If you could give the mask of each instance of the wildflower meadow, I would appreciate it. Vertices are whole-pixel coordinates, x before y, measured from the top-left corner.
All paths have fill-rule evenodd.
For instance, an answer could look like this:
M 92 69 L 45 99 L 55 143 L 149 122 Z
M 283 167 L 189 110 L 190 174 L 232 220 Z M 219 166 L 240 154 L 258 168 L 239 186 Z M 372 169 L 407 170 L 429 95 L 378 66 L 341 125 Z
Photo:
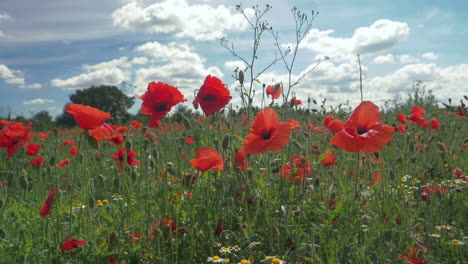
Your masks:
M 0 123 L 0 263 L 337 263 L 467 263 L 467 210 L 468 132 L 467 110 L 462 97 L 459 104 L 438 101 L 418 88 L 406 98 L 381 103 L 366 100 L 362 93 L 360 103 L 343 107 L 329 106 L 325 99 L 301 98 L 293 93 L 293 84 L 266 84 L 259 89 L 263 95 L 262 103 L 253 101 L 254 71 L 239 69 L 235 74 L 243 107 L 234 107 L 230 102 L 237 94 L 226 85 L 227 81 L 208 74 L 191 102 L 175 85 L 154 80 L 140 96 L 142 118 L 125 123 L 110 123 L 111 114 L 91 106 L 72 103 L 66 105 L 65 112 L 72 116 L 77 126 L 73 129 L 38 130 L 31 124 L 3 119 Z M 202 115 L 177 110 L 180 105 L 194 106 Z

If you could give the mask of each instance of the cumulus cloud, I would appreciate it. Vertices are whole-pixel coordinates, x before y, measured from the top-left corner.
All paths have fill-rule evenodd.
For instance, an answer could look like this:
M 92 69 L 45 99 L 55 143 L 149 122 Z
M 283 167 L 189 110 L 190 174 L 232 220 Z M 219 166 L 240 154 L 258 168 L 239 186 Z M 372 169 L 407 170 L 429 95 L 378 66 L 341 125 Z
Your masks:
M 432 52 L 428 52 L 423 54 L 422 53 L 422 58 L 432 60 L 436 60 L 438 58 L 438 54 L 436 54 Z
M 119 59 L 115 59 L 110 61 L 105 62 L 96 64 L 94 65 L 83 65 L 83 69 L 87 70 L 88 71 L 99 70 L 106 69 L 110 69 L 118 67 L 131 67 L 131 62 L 130 64 L 127 57 L 120 57 Z
M 42 87 L 43 86 L 39 83 L 33 83 L 35 84 L 23 85 L 25 84 L 18 86 L 21 88 L 34 89 L 38 89 Z
M 167 44 L 162 44 L 158 42 L 149 42 L 137 47 L 135 50 L 144 54 L 155 58 L 160 60 L 164 62 L 177 61 L 196 64 L 199 63 L 203 63 L 204 59 L 194 52 L 192 47 L 188 45 L 171 42 Z
M 15 77 L 12 70 L 9 69 L 6 65 L 0 64 L 0 78 L 5 79 L 10 79 Z
M 0 10 L 0 22 L 12 20 L 11 16 L 7 13 L 5 12 L 1 12 Z
M 212 40 L 217 39 L 223 36 L 225 31 L 241 31 L 247 29 L 247 24 L 243 15 L 238 13 L 234 14 L 229 9 L 222 5 L 215 7 L 205 4 L 197 4 L 191 5 L 185 0 L 165 0 L 148 5 L 145 5 L 140 1 L 135 0 L 128 3 L 113 12 L 112 17 L 114 25 L 127 30 L 136 31 L 144 31 L 150 33 L 173 33 L 176 37 L 183 38 L 191 38 L 198 41 L 203 40 Z M 249 16 L 253 14 L 253 9 L 246 9 L 245 12 Z
M 92 65 L 83 65 L 82 69 L 86 72 L 79 75 L 66 79 L 55 79 L 51 80 L 51 85 L 57 87 L 69 89 L 80 89 L 103 84 L 112 85 L 116 85 L 120 84 L 124 81 L 130 81 L 135 88 L 131 91 L 131 95 L 140 95 L 144 93 L 147 87 L 148 83 L 154 81 L 167 83 L 177 87 L 182 90 L 186 89 L 185 95 L 193 94 L 193 90 L 199 88 L 206 76 L 210 74 L 222 79 L 223 73 L 218 67 L 208 67 L 204 65 L 206 59 L 197 54 L 192 46 L 173 42 L 167 44 L 163 44 L 158 42 L 148 42 L 134 48 L 134 51 L 141 53 L 148 57 L 141 56 L 132 58 L 126 57 L 122 57 L 112 60 Z
M 143 65 L 148 63 L 150 61 L 145 57 L 135 57 L 137 58 L 133 58 L 131 62 L 134 65 Z
M 386 98 L 391 98 L 394 94 L 400 94 L 405 97 L 411 86 L 412 81 L 417 80 L 423 81 L 427 88 L 433 90 L 434 95 L 440 100 L 444 100 L 451 96 L 463 96 L 466 91 L 465 85 L 468 81 L 468 64 L 463 64 L 447 67 L 440 67 L 433 63 L 425 64 L 420 63 L 414 64 L 406 65 L 392 73 L 386 75 L 375 77 L 370 79 L 367 84 L 376 90 L 380 90 L 386 94 Z
M 22 72 L 17 70 L 12 70 L 5 65 L 4 64 L 0 64 L 0 78 L 4 80 L 5 83 L 12 85 L 24 85 L 25 83 Z
M 411 55 L 403 54 L 404 55 L 399 55 L 398 58 L 399 62 L 403 64 L 418 63 L 419 61 L 420 60 L 416 57 Z
M 53 100 L 41 98 L 35 98 L 37 99 L 33 99 L 28 101 L 23 101 L 24 106 L 25 105 L 42 104 L 50 103 L 54 103 L 55 101 Z
M 392 54 L 388 54 L 386 55 L 382 55 L 375 57 L 372 61 L 373 63 L 378 64 L 389 64 L 394 63 L 394 56 Z
M 103 68 L 91 72 L 78 75 L 64 80 L 60 79 L 55 79 L 51 80 L 51 85 L 55 87 L 59 87 L 69 89 L 81 89 L 104 84 L 105 85 L 116 85 L 120 84 L 127 79 L 124 73 L 121 69 L 115 68 Z
M 408 35 L 410 30 L 409 26 L 405 23 L 383 19 L 382 20 L 378 20 L 368 27 L 361 27 L 355 30 L 354 34 L 349 38 L 342 38 L 330 36 L 334 33 L 334 30 L 326 30 L 322 31 L 317 29 L 312 29 L 304 39 L 302 47 L 309 49 L 317 53 L 326 55 L 335 60 L 348 61 L 352 58 L 355 58 L 356 54 L 366 55 L 386 50 L 391 48 Z M 282 47 L 292 46 L 292 44 L 286 44 Z
M 392 47 L 402 39 L 406 37 L 409 33 L 409 26 L 405 23 L 382 19 L 375 22 L 369 27 L 362 27 L 357 29 L 354 34 L 352 38 L 353 42 L 353 50 L 357 53 L 364 54 L 376 52 L 387 49 Z
M 241 70 L 244 70 L 246 67 L 245 63 L 243 61 L 239 60 L 234 60 L 236 61 L 228 61 L 224 63 L 224 68 L 229 71 L 233 71 L 237 68 Z

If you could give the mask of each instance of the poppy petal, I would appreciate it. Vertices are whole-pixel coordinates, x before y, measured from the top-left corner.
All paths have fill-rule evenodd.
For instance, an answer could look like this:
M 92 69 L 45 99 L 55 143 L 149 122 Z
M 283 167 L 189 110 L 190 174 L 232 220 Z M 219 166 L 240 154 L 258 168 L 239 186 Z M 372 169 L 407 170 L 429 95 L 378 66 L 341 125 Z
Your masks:
M 369 101 L 363 101 L 353 112 L 346 122 L 344 127 L 351 127 L 349 126 L 357 127 L 361 127 L 366 128 L 370 124 L 378 123 L 381 119 L 381 117 L 378 106 L 376 106 L 373 102 Z

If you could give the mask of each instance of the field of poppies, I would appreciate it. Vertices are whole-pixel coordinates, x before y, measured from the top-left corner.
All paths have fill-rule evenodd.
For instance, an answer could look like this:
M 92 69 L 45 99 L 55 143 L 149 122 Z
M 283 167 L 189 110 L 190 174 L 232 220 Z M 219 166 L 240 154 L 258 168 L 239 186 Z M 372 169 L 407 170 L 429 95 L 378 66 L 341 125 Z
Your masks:
M 128 124 L 106 124 L 111 115 L 88 105 L 68 104 L 65 111 L 73 116 L 79 128 L 73 130 L 57 129 L 37 131 L 29 124 L 0 120 L 0 263 L 331 263 L 467 263 L 467 180 L 464 174 L 468 169 L 467 109 L 463 103 L 442 108 L 425 98 L 390 104 L 384 111 L 371 101 L 364 101 L 348 110 L 334 110 L 315 100 L 295 97 L 286 104 L 272 103 L 269 107 L 235 110 L 229 103 L 232 97 L 223 81 L 209 75 L 192 103 L 204 113 L 203 117 L 179 113 L 175 119 L 171 109 L 187 101 L 179 90 L 169 84 L 152 82 L 140 98 L 143 102 L 141 112 L 151 117 L 147 123 L 135 120 Z M 281 85 L 265 86 L 265 94 L 275 100 L 283 94 Z

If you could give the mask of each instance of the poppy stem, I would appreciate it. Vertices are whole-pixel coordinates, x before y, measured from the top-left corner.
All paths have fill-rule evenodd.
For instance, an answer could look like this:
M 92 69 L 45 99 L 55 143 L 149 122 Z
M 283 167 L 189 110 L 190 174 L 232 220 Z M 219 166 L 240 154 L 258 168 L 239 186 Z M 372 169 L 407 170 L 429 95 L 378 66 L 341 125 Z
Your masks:
M 360 74 L 360 92 L 361 102 L 363 101 L 363 97 L 362 84 L 362 69 L 360 60 L 360 56 L 361 55 L 357 54 L 358 61 Z

